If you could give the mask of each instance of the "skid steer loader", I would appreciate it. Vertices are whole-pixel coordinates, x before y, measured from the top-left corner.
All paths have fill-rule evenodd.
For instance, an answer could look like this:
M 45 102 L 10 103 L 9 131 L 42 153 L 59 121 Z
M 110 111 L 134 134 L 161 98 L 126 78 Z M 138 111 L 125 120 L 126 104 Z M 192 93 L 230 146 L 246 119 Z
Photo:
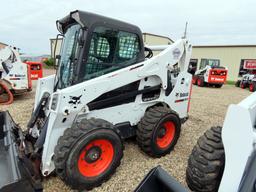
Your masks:
M 201 137 L 200 137 L 189 158 L 187 172 L 187 181 L 188 185 L 192 190 L 202 192 L 214 191 L 225 192 L 227 191 L 232 192 L 252 192 L 256 191 L 256 175 L 255 173 L 256 157 L 255 143 L 256 139 L 255 129 L 256 125 L 256 93 L 253 93 L 238 104 L 233 104 L 229 106 L 224 122 L 223 127 L 213 127 L 209 130 Z M 237 119 L 239 113 L 239 121 Z
M 249 91 L 252 92 L 256 91 L 256 64 L 254 60 L 245 60 L 243 66 L 241 74 L 242 77 L 236 81 L 235 86 L 244 89 L 248 87 L 249 87 Z
M 13 101 L 13 94 L 19 94 L 33 90 L 32 89 L 32 84 L 30 74 L 30 69 L 27 64 L 26 64 L 22 62 L 18 51 L 15 47 L 8 46 L 3 49 L 0 50 L 0 104 L 11 104 Z
M 200 87 L 209 86 L 213 86 L 217 88 L 221 88 L 226 81 L 228 71 L 229 70 L 225 67 L 220 66 L 220 60 L 216 59 L 203 59 L 201 60 L 200 69 L 196 71 L 194 75 L 193 74 L 192 82 L 194 85 L 198 85 Z
M 191 44 L 185 39 L 181 39 L 171 45 L 153 47 L 145 49 L 142 38 L 142 33 L 138 27 L 124 22 L 94 14 L 76 10 L 57 22 L 57 27 L 64 39 L 58 61 L 57 74 L 39 79 L 36 91 L 34 108 L 27 130 L 23 132 L 12 120 L 8 112 L 1 112 L 0 117 L 1 126 L 0 131 L 1 147 L 0 172 L 5 179 L 0 181 L 0 187 L 6 191 L 18 186 L 41 190 L 40 175 L 47 176 L 54 172 L 70 187 L 76 189 L 92 189 L 110 178 L 120 164 L 123 154 L 123 139 L 136 136 L 138 144 L 145 153 L 153 157 L 160 157 L 169 153 L 175 145 L 179 137 L 181 124 L 187 120 L 189 107 L 192 75 L 187 72 L 192 49 Z M 152 50 L 164 49 L 157 55 L 152 57 Z
M 256 122 L 256 92 L 255 92 L 238 104 L 233 104 L 229 106 L 224 123 L 223 128 L 219 126 L 213 127 L 205 132 L 203 136 L 200 137 L 189 158 L 186 173 L 186 179 L 188 186 L 192 191 L 199 192 L 256 192 L 256 175 L 255 171 L 256 161 L 256 150 L 255 146 L 256 142 L 256 136 L 255 132 Z M 152 192 L 156 191 L 175 192 L 186 192 L 187 189 L 170 176 L 160 167 L 156 167 L 149 172 L 149 173 L 136 189 L 135 192 Z M 237 121 L 238 115 L 239 113 L 239 121 Z

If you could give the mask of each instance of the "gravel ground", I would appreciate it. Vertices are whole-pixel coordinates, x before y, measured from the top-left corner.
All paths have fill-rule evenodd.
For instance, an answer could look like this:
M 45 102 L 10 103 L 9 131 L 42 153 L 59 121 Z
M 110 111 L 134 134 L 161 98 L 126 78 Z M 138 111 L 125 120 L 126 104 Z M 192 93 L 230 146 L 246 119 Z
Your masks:
M 181 135 L 175 148 L 170 154 L 158 159 L 153 159 L 142 153 L 137 146 L 135 141 L 127 141 L 125 144 L 124 156 L 121 165 L 111 179 L 99 187 L 92 190 L 96 192 L 103 191 L 114 192 L 133 191 L 149 170 L 157 165 L 161 165 L 165 169 L 180 182 L 184 185 L 186 185 L 185 180 L 185 172 L 187 164 L 187 160 L 189 155 L 199 136 L 212 125 L 222 125 L 228 105 L 232 103 L 237 103 L 246 97 L 251 93 L 247 90 L 243 90 L 229 85 L 224 85 L 221 89 L 215 88 L 201 88 L 193 86 L 191 105 L 191 109 L 189 119 L 182 127 Z M 0 110 L 9 110 L 15 121 L 20 124 L 21 127 L 24 128 L 30 117 L 33 104 L 36 82 L 34 82 L 34 88 L 32 92 L 16 97 L 14 103 L 8 106 L 0 106 Z M 44 180 L 44 187 L 46 192 L 69 191 L 73 191 L 59 179 L 53 176 Z M 48 75 L 54 72 L 45 69 L 44 74 Z

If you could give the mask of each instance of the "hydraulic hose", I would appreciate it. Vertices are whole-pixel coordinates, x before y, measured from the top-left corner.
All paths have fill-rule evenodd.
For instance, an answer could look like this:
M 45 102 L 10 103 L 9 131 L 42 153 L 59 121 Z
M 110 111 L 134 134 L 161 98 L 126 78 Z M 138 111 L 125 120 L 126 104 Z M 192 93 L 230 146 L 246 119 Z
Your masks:
M 0 104 L 3 105 L 8 105 L 12 103 L 13 101 L 13 95 L 11 91 L 10 91 L 6 85 L 1 82 L 0 81 L 0 86 L 1 88 L 0 89 L 3 91 L 0 91 L 1 92 L 0 97 Z M 7 97 L 5 100 L 5 95 L 7 95 Z

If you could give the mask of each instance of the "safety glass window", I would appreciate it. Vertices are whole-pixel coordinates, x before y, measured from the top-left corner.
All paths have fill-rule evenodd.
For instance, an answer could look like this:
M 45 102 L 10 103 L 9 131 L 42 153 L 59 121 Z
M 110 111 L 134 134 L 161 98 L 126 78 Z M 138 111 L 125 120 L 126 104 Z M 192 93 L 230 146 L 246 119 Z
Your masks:
M 88 57 L 86 62 L 84 71 L 83 80 L 87 80 L 106 74 L 125 67 L 135 63 L 138 56 L 139 50 L 139 39 L 137 35 L 132 33 L 122 31 L 118 31 L 114 29 L 105 27 L 96 27 L 93 32 L 88 53 Z
M 120 32 L 119 35 L 119 57 L 125 59 L 131 59 L 135 57 L 136 57 L 139 52 L 139 43 L 137 35 L 125 32 Z

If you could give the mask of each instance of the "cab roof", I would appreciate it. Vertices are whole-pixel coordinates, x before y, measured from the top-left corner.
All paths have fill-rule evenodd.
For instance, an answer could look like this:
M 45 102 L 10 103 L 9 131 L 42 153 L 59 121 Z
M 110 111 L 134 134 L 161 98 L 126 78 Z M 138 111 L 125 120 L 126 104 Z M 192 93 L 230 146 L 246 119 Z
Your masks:
M 96 14 L 88 12 L 78 10 L 70 12 L 70 14 L 65 17 L 61 19 L 56 21 L 57 27 L 60 33 L 64 34 L 70 25 L 75 24 L 73 23 L 78 23 L 83 27 L 88 29 L 92 27 L 92 26 L 96 24 L 101 25 L 109 25 L 116 28 L 117 29 L 138 34 L 140 36 L 142 35 L 140 28 L 132 24 L 131 24 L 121 21 L 103 16 Z

